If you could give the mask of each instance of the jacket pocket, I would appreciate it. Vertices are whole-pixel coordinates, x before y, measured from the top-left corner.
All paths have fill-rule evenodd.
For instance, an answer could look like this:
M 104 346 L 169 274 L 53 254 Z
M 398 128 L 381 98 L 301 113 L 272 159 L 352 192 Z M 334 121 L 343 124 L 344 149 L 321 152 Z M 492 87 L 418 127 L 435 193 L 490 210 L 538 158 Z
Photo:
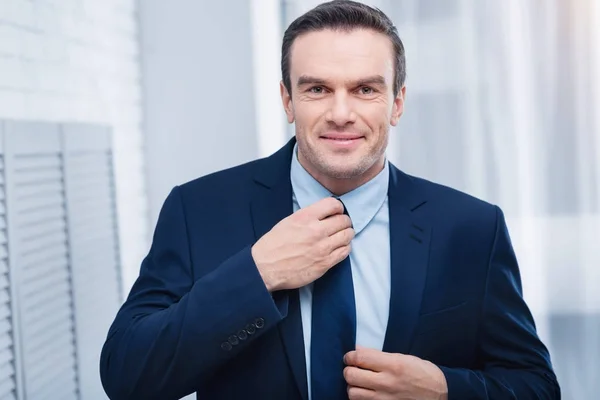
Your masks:
M 415 333 L 417 335 L 435 330 L 449 327 L 474 317 L 473 311 L 474 311 L 473 303 L 466 300 L 465 302 L 439 310 L 420 315 Z

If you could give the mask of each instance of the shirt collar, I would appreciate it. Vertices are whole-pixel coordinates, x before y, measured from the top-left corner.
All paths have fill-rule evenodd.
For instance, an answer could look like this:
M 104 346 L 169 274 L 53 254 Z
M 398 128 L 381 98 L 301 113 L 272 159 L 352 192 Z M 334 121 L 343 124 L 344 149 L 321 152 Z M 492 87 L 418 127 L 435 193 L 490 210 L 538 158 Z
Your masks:
M 348 213 L 351 218 L 356 235 L 364 229 L 378 212 L 387 197 L 389 181 L 389 168 L 387 158 L 384 163 L 384 168 L 371 180 L 359 187 L 339 197 L 346 207 Z M 324 187 L 305 170 L 298 160 L 297 153 L 297 149 L 298 145 L 296 143 L 292 156 L 290 174 L 293 193 L 300 208 L 308 206 L 324 198 L 332 196 L 332 193 Z

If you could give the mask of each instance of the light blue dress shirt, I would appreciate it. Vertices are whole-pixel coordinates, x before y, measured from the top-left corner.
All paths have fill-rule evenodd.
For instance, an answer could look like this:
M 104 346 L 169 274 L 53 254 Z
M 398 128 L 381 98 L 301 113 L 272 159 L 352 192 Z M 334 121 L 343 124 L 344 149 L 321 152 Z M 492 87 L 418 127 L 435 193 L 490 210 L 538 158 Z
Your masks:
M 389 175 L 389 167 L 386 159 L 383 170 L 369 182 L 340 197 L 345 205 L 353 224 L 355 231 L 350 257 L 355 297 L 357 317 L 357 330 L 356 345 L 382 350 L 389 316 L 390 288 L 390 255 L 388 193 Z M 294 212 L 332 195 L 332 194 L 310 175 L 298 161 L 296 144 L 290 170 L 293 193 Z M 307 374 L 309 400 L 311 391 L 311 360 L 310 355 L 312 306 L 312 293 L 313 283 L 299 289 Z

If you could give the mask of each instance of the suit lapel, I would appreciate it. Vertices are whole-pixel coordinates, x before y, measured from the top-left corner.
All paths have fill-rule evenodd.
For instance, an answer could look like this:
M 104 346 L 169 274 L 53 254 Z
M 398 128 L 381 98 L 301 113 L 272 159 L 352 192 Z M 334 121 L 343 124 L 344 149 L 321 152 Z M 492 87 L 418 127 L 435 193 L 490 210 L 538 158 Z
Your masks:
M 407 354 L 410 349 L 411 341 L 418 318 L 426 280 L 431 234 L 431 228 L 417 216 L 416 209 L 423 206 L 426 202 L 417 189 L 411 178 L 390 164 L 390 183 L 388 195 L 389 201 L 390 235 L 391 265 L 391 289 L 389 319 L 383 349 L 386 352 Z
M 270 157 L 257 163 L 257 170 L 255 175 L 256 191 L 251 204 L 251 212 L 255 236 L 257 240 L 269 231 L 273 226 L 293 213 L 292 188 L 289 175 L 292 152 L 295 140 L 291 139 L 286 146 Z M 302 325 L 298 290 L 285 290 L 273 292 L 273 298 L 278 308 L 284 317 L 278 326 L 284 349 L 297 386 L 303 399 L 308 399 L 308 390 Z

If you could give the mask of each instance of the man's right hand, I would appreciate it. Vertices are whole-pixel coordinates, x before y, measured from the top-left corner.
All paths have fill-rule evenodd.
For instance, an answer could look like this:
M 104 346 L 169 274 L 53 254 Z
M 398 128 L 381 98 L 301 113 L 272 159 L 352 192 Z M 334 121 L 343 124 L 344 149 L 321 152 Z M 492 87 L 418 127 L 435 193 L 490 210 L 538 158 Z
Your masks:
M 252 248 L 252 256 L 269 292 L 286 289 L 295 289 L 306 285 L 318 279 L 332 267 L 347 257 L 350 252 L 350 243 L 354 236 L 354 231 L 349 217 L 343 213 L 344 207 L 340 201 L 332 197 L 328 197 L 298 211 L 278 223 L 269 232 L 259 239 Z

